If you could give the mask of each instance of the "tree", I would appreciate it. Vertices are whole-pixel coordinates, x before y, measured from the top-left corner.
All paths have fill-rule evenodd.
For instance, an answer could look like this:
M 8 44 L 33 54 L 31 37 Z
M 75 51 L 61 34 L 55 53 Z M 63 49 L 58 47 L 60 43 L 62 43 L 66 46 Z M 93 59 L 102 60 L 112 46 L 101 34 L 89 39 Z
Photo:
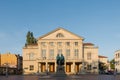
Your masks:
M 33 32 L 28 31 L 27 35 L 26 36 L 26 42 L 25 46 L 35 44 L 37 44 L 37 40 L 34 38 L 33 33 Z
M 99 62 L 99 70 L 103 71 L 107 69 L 108 68 L 105 63 L 101 62 Z
M 111 69 L 115 69 L 115 60 L 113 58 L 110 62 L 110 67 Z

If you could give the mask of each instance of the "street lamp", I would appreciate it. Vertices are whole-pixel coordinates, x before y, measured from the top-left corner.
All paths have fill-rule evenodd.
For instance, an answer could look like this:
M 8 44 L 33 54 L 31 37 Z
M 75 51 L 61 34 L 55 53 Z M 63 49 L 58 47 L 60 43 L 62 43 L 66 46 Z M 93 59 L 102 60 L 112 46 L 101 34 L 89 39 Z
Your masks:
M 5 65 L 6 69 L 6 77 L 8 77 L 8 63 L 3 64 Z

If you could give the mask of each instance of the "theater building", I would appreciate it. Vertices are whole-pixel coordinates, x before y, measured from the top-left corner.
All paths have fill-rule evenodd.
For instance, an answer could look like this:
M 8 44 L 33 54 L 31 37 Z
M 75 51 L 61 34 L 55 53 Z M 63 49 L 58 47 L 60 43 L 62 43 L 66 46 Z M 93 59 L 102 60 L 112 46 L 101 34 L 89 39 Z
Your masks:
M 84 38 L 73 33 L 65 29 L 61 28 L 58 28 L 42 36 L 37 39 L 37 44 L 33 45 L 28 45 L 24 47 L 23 48 L 23 66 L 24 74 L 39 73 L 41 73 L 47 71 L 50 73 L 52 73 L 56 72 L 57 65 L 56 60 L 57 54 L 63 54 L 63 55 L 65 59 L 65 63 L 64 65 L 65 69 L 65 73 L 68 74 L 73 74 L 82 72 L 84 70 L 86 72 L 91 72 L 98 73 L 98 47 L 95 47 L 94 44 L 90 43 L 84 43 Z

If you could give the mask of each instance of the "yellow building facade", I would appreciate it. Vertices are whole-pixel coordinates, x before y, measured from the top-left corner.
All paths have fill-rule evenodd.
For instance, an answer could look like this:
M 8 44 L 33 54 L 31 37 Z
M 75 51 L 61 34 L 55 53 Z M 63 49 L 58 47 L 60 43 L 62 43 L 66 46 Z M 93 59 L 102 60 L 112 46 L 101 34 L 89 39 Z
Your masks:
M 13 68 L 17 68 L 17 56 L 14 54 L 12 54 L 8 52 L 9 53 L 1 54 L 0 60 L 0 64 L 2 68 L 3 67 L 7 64 L 9 67 Z
M 64 65 L 66 74 L 73 74 L 82 72 L 83 70 L 87 72 L 91 72 L 98 73 L 98 47 L 95 47 L 94 44 L 90 43 L 84 43 L 84 38 L 73 33 L 65 29 L 61 28 L 57 28 L 57 29 L 50 32 L 38 38 L 37 43 L 36 45 L 28 45 L 24 47 L 23 48 L 23 66 L 24 74 L 39 73 L 41 73 L 47 71 L 50 73 L 53 73 L 57 71 L 57 67 L 56 60 L 57 54 L 63 54 L 63 55 L 65 58 L 65 63 Z

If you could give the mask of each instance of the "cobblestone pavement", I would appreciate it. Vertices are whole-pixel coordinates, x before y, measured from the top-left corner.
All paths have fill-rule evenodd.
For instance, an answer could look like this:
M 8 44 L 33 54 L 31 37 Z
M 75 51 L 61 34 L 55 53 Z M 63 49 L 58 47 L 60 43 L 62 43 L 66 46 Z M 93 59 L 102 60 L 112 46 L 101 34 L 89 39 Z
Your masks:
M 76 76 L 74 75 L 62 77 L 58 77 L 48 76 L 50 75 L 46 76 L 41 76 L 33 75 L 35 76 L 31 75 L 24 76 L 20 75 L 12 75 L 7 77 L 5 76 L 0 76 L 0 80 L 120 80 L 120 75 L 117 75 L 116 77 L 112 75 L 88 75 L 84 74 L 86 75 L 78 75 Z

